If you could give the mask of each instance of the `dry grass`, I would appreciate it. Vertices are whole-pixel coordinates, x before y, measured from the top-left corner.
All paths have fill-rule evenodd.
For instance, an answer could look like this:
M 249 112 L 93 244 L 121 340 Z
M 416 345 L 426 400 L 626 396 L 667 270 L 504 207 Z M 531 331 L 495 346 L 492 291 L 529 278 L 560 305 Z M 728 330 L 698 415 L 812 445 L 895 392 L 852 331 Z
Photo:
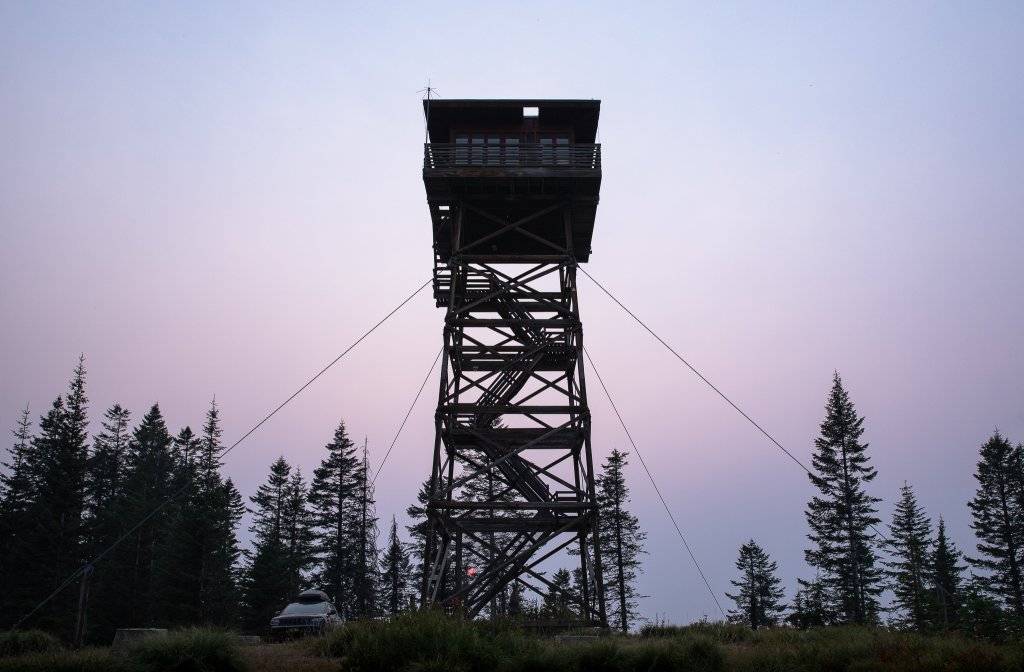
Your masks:
M 1021 644 L 998 645 L 956 636 L 923 636 L 876 628 L 833 628 L 805 631 L 786 629 L 763 630 L 755 633 L 738 626 L 708 623 L 689 626 L 650 628 L 639 636 L 614 635 L 595 641 L 560 644 L 554 640 L 533 636 L 506 625 L 469 623 L 431 613 L 405 615 L 393 621 L 353 623 L 322 638 L 241 647 L 230 634 L 214 630 L 187 630 L 132 648 L 121 656 L 104 649 L 77 651 L 37 651 L 0 659 L 1 672 L 273 672 L 652 672 L 1024 672 L 1024 649 Z
M 252 672 L 337 672 L 342 669 L 340 660 L 324 657 L 311 650 L 307 643 L 302 641 L 295 642 L 267 644 L 243 647 L 241 654 Z

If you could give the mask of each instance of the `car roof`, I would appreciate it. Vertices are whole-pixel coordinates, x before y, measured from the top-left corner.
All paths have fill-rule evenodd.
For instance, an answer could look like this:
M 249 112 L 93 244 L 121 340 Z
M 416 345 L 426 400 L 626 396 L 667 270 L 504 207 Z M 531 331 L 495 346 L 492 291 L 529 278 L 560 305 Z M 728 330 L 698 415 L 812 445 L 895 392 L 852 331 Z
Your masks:
M 297 602 L 307 603 L 326 602 L 330 601 L 329 597 L 324 591 L 318 590 L 308 590 L 301 593 L 297 596 Z

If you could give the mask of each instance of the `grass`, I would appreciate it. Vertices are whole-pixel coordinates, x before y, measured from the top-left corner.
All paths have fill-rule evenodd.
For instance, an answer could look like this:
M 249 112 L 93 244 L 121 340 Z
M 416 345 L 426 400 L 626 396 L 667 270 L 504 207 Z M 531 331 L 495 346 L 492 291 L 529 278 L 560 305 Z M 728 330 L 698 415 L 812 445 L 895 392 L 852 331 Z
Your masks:
M 728 672 L 1024 672 L 1024 645 L 999 645 L 952 634 L 927 636 L 878 628 L 846 626 L 803 631 L 784 628 L 753 631 L 735 625 L 699 623 L 691 626 L 659 628 L 655 631 L 644 631 L 643 635 L 660 638 L 689 637 L 696 633 L 725 647 Z
M 17 641 L 0 639 L 1 650 L 15 652 L 0 659 L 0 672 L 164 672 L 524 672 L 1024 672 L 1024 645 L 998 645 L 952 635 L 924 636 L 876 628 L 845 627 L 802 631 L 788 629 L 750 630 L 731 624 L 701 623 L 688 626 L 651 626 L 635 636 L 610 635 L 597 640 L 560 643 L 557 639 L 538 637 L 506 624 L 464 622 L 433 612 L 404 615 L 389 622 L 373 621 L 351 623 L 320 638 L 241 648 L 228 632 L 205 629 L 174 631 L 164 638 L 140 641 L 120 655 L 103 648 L 64 652 L 52 638 L 22 633 Z
M 133 644 L 122 653 L 114 652 L 107 648 L 89 648 L 77 651 L 64 651 L 59 648 L 26 652 L 0 659 L 0 672 L 243 672 L 260 669 L 250 666 L 230 633 L 208 629 L 191 629 L 171 632 L 165 637 L 142 640 Z
M 190 629 L 173 631 L 166 636 L 140 640 L 127 649 L 126 655 L 135 671 L 142 672 L 164 672 L 170 670 L 177 672 L 243 672 L 249 669 L 247 664 L 233 635 L 229 632 L 213 629 Z
M 656 672 L 660 670 L 686 670 L 694 672 L 725 672 L 725 657 L 722 648 L 709 638 L 697 636 L 663 638 L 653 641 L 622 637 L 608 637 L 595 642 L 559 643 L 525 634 L 513 628 L 451 619 L 437 613 L 428 612 L 401 616 L 390 622 L 370 622 L 354 623 L 307 644 L 310 649 L 323 656 L 339 659 L 343 670 L 355 672 L 428 672 L 438 670 L 461 672 Z
M 62 647 L 59 640 L 50 634 L 37 630 L 15 631 L 0 632 L 0 658 L 4 658 L 32 653 L 43 653 L 60 651 Z

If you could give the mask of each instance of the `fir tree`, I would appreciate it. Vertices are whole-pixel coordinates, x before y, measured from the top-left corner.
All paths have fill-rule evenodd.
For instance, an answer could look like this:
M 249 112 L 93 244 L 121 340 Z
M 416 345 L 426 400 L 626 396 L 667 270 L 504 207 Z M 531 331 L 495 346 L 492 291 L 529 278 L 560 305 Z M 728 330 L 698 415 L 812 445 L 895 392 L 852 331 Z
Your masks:
M 360 463 L 353 443 L 348 436 L 345 425 L 342 421 L 335 431 L 332 441 L 326 445 L 327 454 L 315 472 L 309 495 L 316 538 L 317 578 L 321 586 L 333 597 L 340 614 L 346 618 L 352 618 L 358 611 L 354 580 L 358 552 L 358 532 L 362 515 L 357 504 L 357 473 Z
M 362 617 L 376 616 L 378 596 L 377 574 L 378 564 L 377 538 L 378 532 L 375 505 L 374 488 L 371 481 L 367 442 L 364 440 L 361 460 L 354 473 L 356 503 L 358 515 L 356 548 L 357 552 L 353 580 L 355 592 L 356 614 Z
M 777 574 L 778 566 L 753 539 L 740 547 L 736 567 L 741 573 L 739 579 L 730 581 L 738 590 L 736 594 L 725 594 L 736 603 L 736 610 L 730 613 L 730 620 L 745 624 L 755 630 L 761 627 L 776 625 L 783 610 L 781 601 L 784 594 Z
M 578 598 L 581 612 L 586 613 L 588 608 L 592 613 L 598 613 L 597 594 L 596 587 L 593 580 L 594 573 L 593 560 L 593 556 L 588 556 L 590 564 L 588 568 L 590 576 L 586 582 L 586 590 L 584 590 L 584 576 L 582 567 L 576 567 L 571 571 L 572 581 L 572 594 Z M 582 603 L 585 595 L 587 599 L 587 604 Z M 580 552 L 576 550 L 570 555 L 576 555 Z
M 177 472 L 172 480 L 176 486 L 180 483 L 184 493 L 177 497 L 171 518 L 171 533 L 164 538 L 160 551 L 159 600 L 161 622 L 171 625 L 192 624 L 233 625 L 238 615 L 236 591 L 240 553 L 236 533 L 237 526 L 245 510 L 241 497 L 231 480 L 222 478 L 220 456 L 224 449 L 218 406 L 212 401 L 201 435 L 196 441 L 188 427 L 178 435 L 174 462 Z
M 85 554 L 83 517 L 85 502 L 88 427 L 84 359 L 80 358 L 71 380 L 67 395 L 56 399 L 48 413 L 41 419 L 39 434 L 34 438 L 29 461 L 30 478 L 34 484 L 34 495 L 29 512 L 32 525 L 26 539 L 29 550 L 23 586 L 30 595 L 45 595 L 59 585 L 69 575 L 81 567 Z M 70 590 L 57 596 L 35 618 L 40 627 L 70 635 L 70 619 L 65 616 L 74 610 L 77 596 Z
M 130 431 L 130 412 L 116 403 L 106 411 L 102 425 L 102 431 L 94 437 L 92 451 L 87 463 L 86 514 L 91 539 L 89 555 L 93 555 L 108 539 L 111 531 L 107 528 L 116 512 L 118 498 L 123 488 Z
M 5 579 L 4 609 L 0 611 L 0 624 L 7 628 L 31 608 L 32 593 L 25 586 L 31 567 L 31 546 L 33 522 L 29 512 L 36 497 L 32 469 L 33 440 L 29 409 L 26 405 L 13 432 L 14 442 L 9 452 L 9 461 L 3 463 L 3 469 L 0 473 L 0 536 L 4 540 L 0 545 L 0 573 Z
M 191 484 L 198 474 L 198 466 L 197 462 L 201 447 L 201 440 L 194 433 L 191 427 L 187 426 L 180 430 L 173 440 L 174 460 L 174 470 L 181 484 Z
M 870 466 L 866 450 L 868 446 L 860 440 L 863 433 L 863 418 L 858 415 L 836 372 L 826 408 L 826 417 L 821 426 L 812 461 L 813 471 L 809 476 L 818 492 L 807 505 L 806 517 L 811 531 L 808 537 L 814 546 L 805 552 L 806 562 L 818 570 L 829 599 L 842 622 L 862 624 L 876 622 L 879 605 L 878 597 L 882 589 L 881 574 L 872 545 L 875 537 L 868 531 L 879 522 L 875 505 L 880 500 L 867 494 L 864 486 L 877 476 L 876 470 Z
M 610 619 L 617 621 L 617 626 L 624 634 L 637 616 L 637 593 L 635 584 L 646 537 L 646 533 L 641 530 L 638 519 L 627 508 L 630 501 L 629 489 L 626 483 L 624 470 L 628 463 L 628 453 L 614 449 L 602 466 L 602 471 L 597 480 L 597 496 L 600 515 L 601 547 L 603 561 L 605 591 Z
M 253 517 L 249 530 L 253 539 L 253 550 L 247 554 L 248 562 L 243 574 L 242 595 L 245 606 L 244 624 L 251 630 L 263 629 L 280 607 L 287 603 L 292 594 L 288 549 L 285 543 L 285 518 L 289 495 L 291 467 L 282 455 L 272 464 L 267 479 L 249 499 L 254 506 L 250 511 Z
M 413 576 L 407 550 L 398 537 L 396 520 L 393 516 L 387 544 L 381 561 L 380 572 L 384 611 L 389 615 L 393 616 L 404 610 L 408 606 L 412 593 L 411 586 Z
M 542 614 L 548 618 L 564 621 L 571 620 L 576 617 L 576 609 L 579 599 L 574 590 L 572 582 L 572 575 L 567 569 L 559 568 L 550 578 L 552 586 L 549 586 L 543 597 Z
M 220 457 L 224 450 L 218 406 L 214 400 L 208 410 L 199 446 L 198 475 L 189 500 L 193 505 L 192 512 L 195 517 L 196 541 L 199 554 L 198 587 L 199 622 L 226 626 L 232 624 L 237 616 L 237 594 L 238 563 L 241 554 L 236 535 L 237 528 L 245 509 L 241 496 L 230 478 L 223 479 L 220 473 L 222 465 Z
M 99 555 L 115 544 L 127 528 L 122 516 L 125 506 L 125 482 L 130 438 L 130 412 L 116 403 L 106 411 L 102 424 L 102 431 L 94 436 L 92 452 L 87 464 L 85 528 L 87 532 L 86 554 L 90 559 Z M 111 602 L 118 598 L 117 584 L 121 579 L 101 564 L 93 573 L 89 590 L 89 619 L 90 637 L 97 641 L 109 641 L 119 624 L 110 618 L 117 612 L 111 609 Z
M 904 483 L 890 525 L 890 538 L 886 544 L 891 554 L 891 559 L 884 561 L 894 598 L 893 609 L 900 612 L 900 624 L 919 632 L 925 631 L 929 626 L 931 606 L 929 578 L 930 570 L 931 523 L 919 505 L 910 484 Z
M 309 489 L 303 477 L 300 469 L 296 468 L 292 473 L 289 479 L 283 511 L 282 538 L 286 553 L 287 561 L 285 573 L 287 577 L 290 594 L 297 594 L 303 590 L 306 573 L 315 562 L 313 525 L 311 513 L 308 507 Z
M 172 440 L 158 405 L 154 404 L 135 428 L 128 448 L 120 520 L 128 527 L 144 520 L 113 552 L 110 562 L 101 569 L 116 582 L 116 595 L 107 603 L 112 612 L 109 619 L 125 627 L 155 626 L 157 599 L 155 577 L 157 568 L 163 559 L 158 555 L 171 529 L 171 508 L 165 503 L 175 491 L 173 465 Z
M 28 504 L 34 496 L 32 479 L 29 469 L 31 456 L 32 436 L 29 406 L 26 406 L 21 413 L 17 424 L 12 431 L 14 442 L 9 451 L 9 460 L 2 463 L 3 468 L 0 472 L 0 519 L 9 522 L 7 517 L 21 515 L 28 509 Z M 6 534 L 5 539 L 11 539 Z
M 960 630 L 972 638 L 1001 642 L 1005 640 L 1008 633 L 1008 620 L 999 600 L 992 597 L 986 581 L 975 575 L 966 584 L 962 592 L 963 596 L 960 614 Z
M 203 582 L 201 588 L 202 622 L 226 626 L 233 623 L 237 617 L 237 585 L 241 552 L 237 537 L 237 529 L 245 510 L 242 498 L 230 477 L 225 479 L 219 474 L 222 464 L 220 457 L 224 450 L 218 407 L 214 400 L 208 412 L 200 445 L 201 453 L 199 485 L 196 491 L 207 498 L 209 502 L 206 535 L 203 546 L 204 553 Z
M 936 540 L 929 564 L 931 571 L 931 584 L 934 594 L 932 605 L 932 622 L 945 629 L 957 626 L 963 598 L 961 593 L 962 577 L 965 568 L 960 562 L 963 556 L 952 540 L 948 539 L 943 518 L 940 515 Z
M 833 621 L 834 617 L 830 610 L 826 591 L 819 577 L 811 581 L 798 579 L 799 588 L 795 594 L 791 612 L 786 619 L 792 626 L 802 629 L 821 627 Z
M 977 548 L 978 556 L 968 559 L 974 567 L 985 572 L 979 578 L 980 586 L 994 597 L 1002 601 L 1006 608 L 1019 620 L 1024 621 L 1024 446 L 1014 446 L 997 432 L 980 448 L 980 457 L 975 475 L 978 485 L 975 496 L 968 504 L 972 513 L 972 527 L 978 539 Z
M 411 524 L 406 527 L 410 539 L 409 546 L 411 553 L 411 561 L 414 567 L 415 581 L 414 592 L 419 593 L 426 568 L 426 540 L 429 530 L 429 521 L 427 517 L 427 507 L 430 497 L 430 478 L 428 477 L 421 485 L 417 493 L 415 502 L 407 507 L 406 512 Z
M 525 610 L 523 598 L 523 589 L 522 584 L 518 581 L 512 581 L 509 587 L 508 598 L 507 616 L 514 619 L 523 615 Z

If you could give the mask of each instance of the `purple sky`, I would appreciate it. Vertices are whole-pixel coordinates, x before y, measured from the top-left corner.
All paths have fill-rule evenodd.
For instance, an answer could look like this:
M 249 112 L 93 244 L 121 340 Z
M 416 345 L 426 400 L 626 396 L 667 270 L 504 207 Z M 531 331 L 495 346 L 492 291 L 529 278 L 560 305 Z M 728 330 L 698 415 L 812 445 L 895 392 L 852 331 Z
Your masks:
M 995 428 L 1024 441 L 1024 5 L 1017 3 L 812 3 L 769 10 L 755 6 L 556 4 L 395 6 L 305 3 L 301 9 L 246 5 L 0 2 L 0 427 L 9 428 L 26 402 L 36 416 L 63 387 L 80 351 L 86 353 L 94 418 L 115 400 L 140 413 L 159 400 L 172 428 L 198 423 L 216 394 L 231 442 L 430 275 L 430 230 L 420 173 L 423 130 L 418 91 L 430 77 L 443 96 L 601 98 L 604 181 L 590 270 L 802 459 L 810 454 L 833 369 L 840 370 L 866 423 L 885 520 L 901 482 L 912 482 L 931 515 L 944 514 L 958 542 L 973 549 L 966 508 L 977 447 Z M 791 596 L 795 576 L 806 576 L 803 507 L 811 493 L 806 477 L 582 278 L 581 303 L 589 348 L 717 592 L 727 589 L 739 543 L 754 536 L 778 559 Z M 280 453 L 310 473 L 340 416 L 381 456 L 440 344 L 442 314 L 424 294 L 228 458 L 226 469 L 248 496 Z M 679 622 L 715 612 L 637 463 L 631 470 L 635 509 L 649 533 L 641 609 Z M 434 382 L 416 408 L 377 489 L 381 518 L 403 510 L 430 465 Z M 597 386 L 591 390 L 597 456 L 627 444 Z

